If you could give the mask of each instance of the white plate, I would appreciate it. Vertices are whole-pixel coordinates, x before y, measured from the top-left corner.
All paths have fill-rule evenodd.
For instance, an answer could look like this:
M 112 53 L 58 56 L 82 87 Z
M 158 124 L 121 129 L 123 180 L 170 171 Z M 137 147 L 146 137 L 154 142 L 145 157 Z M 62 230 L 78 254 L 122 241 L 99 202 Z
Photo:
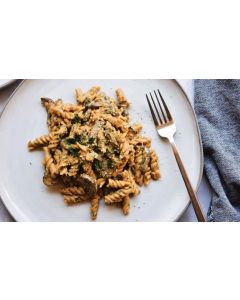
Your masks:
M 14 82 L 16 79 L 0 79 L 0 89 Z
M 124 216 L 119 208 L 108 207 L 101 203 L 97 221 L 172 221 L 178 219 L 189 204 L 189 198 L 169 145 L 159 138 L 155 130 L 145 98 L 145 93 L 159 88 L 164 96 L 176 121 L 177 127 L 176 141 L 194 188 L 197 189 L 202 175 L 202 169 L 203 163 L 201 142 L 194 112 L 185 94 L 176 81 L 172 80 L 25 80 L 12 96 L 0 119 L 0 194 L 3 201 L 15 219 L 19 221 L 90 221 L 89 210 L 89 203 L 83 203 L 77 206 L 68 207 L 64 203 L 61 195 L 52 191 L 42 183 L 43 169 L 42 163 L 43 155 L 42 151 L 28 152 L 27 145 L 28 141 L 40 135 L 47 133 L 46 118 L 46 113 L 40 102 L 40 97 L 62 98 L 66 102 L 74 102 L 74 88 L 81 87 L 84 91 L 95 85 L 100 85 L 105 92 L 113 96 L 116 88 L 121 87 L 132 102 L 130 113 L 133 121 L 138 121 L 144 124 L 143 134 L 152 138 L 152 147 L 156 150 L 159 157 L 162 177 L 161 181 L 153 182 L 147 187 L 142 187 L 140 196 L 131 199 L 131 212 L 128 216 Z

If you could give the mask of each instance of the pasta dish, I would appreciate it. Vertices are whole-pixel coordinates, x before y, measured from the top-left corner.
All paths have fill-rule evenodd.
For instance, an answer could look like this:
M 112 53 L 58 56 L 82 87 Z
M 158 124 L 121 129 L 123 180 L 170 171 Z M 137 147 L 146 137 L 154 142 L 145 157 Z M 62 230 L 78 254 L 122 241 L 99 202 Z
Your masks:
M 68 104 L 59 99 L 55 101 L 49 98 L 42 98 L 41 101 L 47 112 L 47 121 L 49 133 L 29 142 L 28 147 L 30 151 L 42 147 L 44 154 L 44 170 L 43 183 L 48 186 L 57 185 L 64 198 L 64 202 L 69 205 L 75 204 L 89 200 L 91 217 L 94 221 L 97 217 L 100 200 L 102 199 L 107 206 L 117 204 L 126 216 L 130 211 L 130 198 L 139 194 L 139 186 L 148 185 L 151 179 L 157 180 L 161 177 L 156 153 L 151 147 L 151 140 L 139 134 L 142 128 L 141 124 L 130 124 L 128 112 L 129 102 L 121 89 L 116 90 L 116 101 L 101 91 L 100 87 L 93 87 L 84 94 L 80 89 L 76 89 L 76 104 Z

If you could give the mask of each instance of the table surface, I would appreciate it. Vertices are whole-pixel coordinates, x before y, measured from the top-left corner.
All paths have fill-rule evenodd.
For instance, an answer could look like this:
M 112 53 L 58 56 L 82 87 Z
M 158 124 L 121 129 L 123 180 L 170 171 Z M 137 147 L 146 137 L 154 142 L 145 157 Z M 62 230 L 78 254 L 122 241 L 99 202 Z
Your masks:
M 200 200 L 203 210 L 206 214 L 208 209 L 211 198 L 212 193 L 210 188 L 205 177 L 206 176 L 203 176 L 198 192 L 198 196 Z M 9 97 L 11 94 L 21 81 L 19 80 L 12 84 L 0 90 L 0 113 L 1 113 L 5 106 L 7 102 Z M 193 105 L 193 80 L 178 80 L 179 82 L 184 88 L 190 99 Z M 192 206 L 190 205 L 179 221 L 182 222 L 192 222 L 196 221 L 196 219 Z M 1 200 L 0 201 L 0 222 L 5 222 L 14 221 L 14 220 L 8 212 L 5 207 Z

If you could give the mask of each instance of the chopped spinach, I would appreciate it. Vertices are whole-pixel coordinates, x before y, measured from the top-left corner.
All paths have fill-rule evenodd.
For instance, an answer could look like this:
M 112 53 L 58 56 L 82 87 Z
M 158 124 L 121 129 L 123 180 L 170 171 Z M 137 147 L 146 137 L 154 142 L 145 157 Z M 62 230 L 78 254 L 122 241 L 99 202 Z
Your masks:
M 75 115 L 73 119 L 71 121 L 72 124 L 79 123 L 81 123 L 81 120 L 78 115 Z
M 83 142 L 84 136 L 77 134 L 75 136 L 75 141 L 82 145 L 87 145 L 87 144 L 84 140 Z
M 81 135 L 77 134 L 75 136 L 75 141 L 77 142 L 81 142 Z
M 90 137 L 88 142 L 89 144 L 93 144 L 95 142 L 95 138 L 94 137 Z
M 94 159 L 93 163 L 93 167 L 95 171 L 97 171 L 102 168 L 100 167 L 102 166 L 101 163 L 101 161 L 97 159 Z
M 107 164 L 108 168 L 113 168 L 114 166 L 113 161 L 110 159 L 108 159 Z
M 73 138 L 68 138 L 65 140 L 66 144 L 71 145 L 71 144 L 75 144 L 76 140 Z
M 70 147 L 68 150 L 69 154 L 75 157 L 77 157 L 79 153 L 79 149 L 75 149 Z

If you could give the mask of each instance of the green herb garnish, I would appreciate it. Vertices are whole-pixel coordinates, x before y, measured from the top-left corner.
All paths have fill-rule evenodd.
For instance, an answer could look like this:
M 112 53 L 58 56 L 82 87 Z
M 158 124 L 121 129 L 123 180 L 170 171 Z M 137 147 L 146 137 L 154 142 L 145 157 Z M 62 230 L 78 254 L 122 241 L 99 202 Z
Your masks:
M 95 138 L 94 137 L 90 137 L 88 142 L 89 144 L 93 144 L 95 142 Z
M 101 161 L 97 159 L 94 159 L 93 164 L 94 171 L 95 169 L 96 171 L 100 169 L 101 169 Z
M 75 149 L 70 147 L 68 150 L 69 154 L 75 157 L 77 157 L 79 153 L 79 149 Z
M 108 159 L 107 164 L 108 168 L 113 168 L 114 166 L 113 161 L 110 159 Z
M 77 142 L 81 142 L 81 136 L 78 134 L 76 134 L 75 137 L 75 141 Z
M 76 140 L 73 138 L 67 138 L 65 141 L 68 145 L 75 144 Z
M 81 123 L 81 120 L 78 115 L 75 115 L 73 119 L 71 121 L 72 124 L 79 123 Z
M 87 143 L 82 141 L 83 137 L 81 135 L 77 134 L 75 136 L 75 142 L 77 142 L 82 145 L 87 145 Z

